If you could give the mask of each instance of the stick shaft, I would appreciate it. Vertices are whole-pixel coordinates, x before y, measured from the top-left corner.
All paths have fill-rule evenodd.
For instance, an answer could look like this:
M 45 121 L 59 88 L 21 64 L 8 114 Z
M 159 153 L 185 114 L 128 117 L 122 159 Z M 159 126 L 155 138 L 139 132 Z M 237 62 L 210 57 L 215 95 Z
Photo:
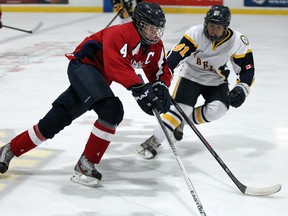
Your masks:
M 14 27 L 5 25 L 2 25 L 2 27 L 3 27 L 11 29 L 20 31 L 28 33 L 34 33 L 30 30 L 26 30 Z
M 175 101 L 172 97 L 171 99 L 172 103 L 179 112 L 186 122 L 195 133 L 209 151 L 221 166 L 226 173 L 242 193 L 248 195 L 259 196 L 263 196 L 272 194 L 276 193 L 281 190 L 281 184 L 279 184 L 267 187 L 259 188 L 248 187 L 240 182 L 234 175 L 223 161 L 214 150 L 212 147 L 195 126 L 193 123 L 181 108 Z
M 205 146 L 217 161 L 228 175 L 231 179 L 236 185 L 242 193 L 245 193 L 247 186 L 243 185 L 233 174 L 226 165 L 223 161 L 214 150 L 212 147 L 199 131 L 195 126 L 193 123 L 181 108 L 175 101 L 174 99 L 171 99 L 172 103 L 182 116 L 186 122 L 195 133 Z
M 187 174 L 187 172 L 183 164 L 181 159 L 178 155 L 177 151 L 169 134 L 158 112 L 154 109 L 153 110 L 154 116 L 155 116 L 157 120 L 160 125 L 163 132 L 173 152 L 175 158 L 182 172 L 182 174 L 188 187 L 191 194 L 199 212 L 202 216 L 206 216 L 206 214 L 204 210 L 200 200 L 192 183 L 190 179 Z
M 113 18 L 107 25 L 105 28 L 108 28 L 120 14 L 121 13 L 121 9 Z

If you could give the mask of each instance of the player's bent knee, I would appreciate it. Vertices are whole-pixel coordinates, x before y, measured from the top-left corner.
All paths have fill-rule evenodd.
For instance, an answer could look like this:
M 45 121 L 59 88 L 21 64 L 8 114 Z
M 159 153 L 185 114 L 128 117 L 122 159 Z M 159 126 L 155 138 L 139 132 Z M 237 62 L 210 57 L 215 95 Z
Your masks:
M 206 104 L 205 115 L 206 119 L 209 119 L 209 121 L 217 120 L 218 119 L 225 115 L 228 110 L 227 106 L 223 103 L 220 101 L 216 100 Z
M 60 105 L 55 104 L 52 108 L 44 117 L 44 118 L 39 121 L 38 126 L 39 130 L 43 136 L 47 139 L 51 139 L 55 136 L 54 135 L 58 133 L 62 130 L 67 126 L 71 124 L 72 120 L 72 116 L 67 113 Z
M 98 118 L 107 122 L 113 125 L 118 125 L 122 122 L 124 114 L 124 111 L 122 103 L 118 97 L 115 97 L 111 98 L 107 98 L 100 102 L 95 103 L 92 107 L 93 110 L 98 114 Z

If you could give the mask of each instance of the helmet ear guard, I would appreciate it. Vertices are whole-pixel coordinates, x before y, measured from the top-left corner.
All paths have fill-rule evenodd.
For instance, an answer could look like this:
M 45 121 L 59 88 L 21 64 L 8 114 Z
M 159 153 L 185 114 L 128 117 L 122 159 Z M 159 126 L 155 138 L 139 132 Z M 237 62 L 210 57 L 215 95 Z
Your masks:
M 132 16 L 132 20 L 134 23 L 140 36 L 143 43 L 148 44 L 154 44 L 161 40 L 162 35 L 163 37 L 166 21 L 165 15 L 162 9 L 157 3 L 145 2 L 141 2 L 137 4 L 135 8 Z
M 204 19 L 204 32 L 207 38 L 212 41 L 215 42 L 217 42 L 223 39 L 227 33 L 228 27 L 230 24 L 231 18 L 231 14 L 230 9 L 226 6 L 217 5 L 213 5 L 208 11 Z M 207 27 L 208 23 L 212 23 L 218 25 L 224 26 L 225 31 L 224 32 L 220 37 L 216 37 L 209 35 L 209 33 Z

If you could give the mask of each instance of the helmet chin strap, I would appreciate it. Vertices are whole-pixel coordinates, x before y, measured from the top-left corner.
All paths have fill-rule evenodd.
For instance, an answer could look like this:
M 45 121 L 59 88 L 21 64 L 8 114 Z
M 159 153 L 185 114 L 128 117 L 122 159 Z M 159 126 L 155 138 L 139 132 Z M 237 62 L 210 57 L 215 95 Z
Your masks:
M 226 36 L 228 31 L 228 27 L 226 27 L 222 35 L 218 37 L 212 36 L 209 34 L 207 26 L 204 27 L 204 32 L 206 36 L 210 41 L 211 39 L 211 42 L 218 42 L 222 40 Z

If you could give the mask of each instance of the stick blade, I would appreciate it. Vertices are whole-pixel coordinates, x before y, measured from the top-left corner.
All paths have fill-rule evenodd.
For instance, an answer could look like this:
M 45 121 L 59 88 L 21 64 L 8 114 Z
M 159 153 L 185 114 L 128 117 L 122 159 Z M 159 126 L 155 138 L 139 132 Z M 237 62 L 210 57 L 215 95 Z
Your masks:
M 276 185 L 268 187 L 260 188 L 247 187 L 244 193 L 244 194 L 254 196 L 265 196 L 277 193 L 278 192 L 281 190 L 282 186 L 281 184 L 276 184 Z
M 38 30 L 38 29 L 42 27 L 43 23 L 41 20 L 30 32 L 33 33 Z
M 96 32 L 97 31 L 88 30 L 88 33 L 91 34 L 95 34 Z

